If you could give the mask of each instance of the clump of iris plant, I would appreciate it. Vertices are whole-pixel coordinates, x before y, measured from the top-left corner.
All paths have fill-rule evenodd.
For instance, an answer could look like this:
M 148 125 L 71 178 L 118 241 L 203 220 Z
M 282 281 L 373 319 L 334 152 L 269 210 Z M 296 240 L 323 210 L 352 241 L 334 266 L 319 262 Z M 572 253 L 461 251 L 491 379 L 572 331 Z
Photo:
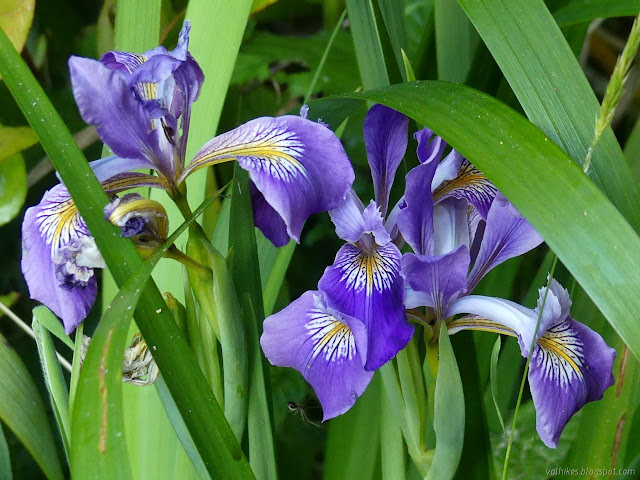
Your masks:
M 533 310 L 504 299 L 472 295 L 472 291 L 489 270 L 509 259 L 530 251 L 543 241 L 536 231 L 474 165 L 453 149 L 443 160 L 446 143 L 426 127 L 415 134 L 419 164 L 406 175 L 405 194 L 387 214 L 389 194 L 397 169 L 407 150 L 408 118 L 386 107 L 377 104 L 368 112 L 364 126 L 364 137 L 376 195 L 366 208 L 353 191 L 330 214 L 339 237 L 347 242 L 338 252 L 334 263 L 326 269 L 316 291 L 308 291 L 281 311 L 265 319 L 261 343 L 264 353 L 273 365 L 293 367 L 311 384 L 323 408 L 324 421 L 347 411 L 364 392 L 375 370 L 393 358 L 410 340 L 415 330 L 408 320 L 423 324 L 431 341 L 436 343 L 442 322 L 451 334 L 467 329 L 495 332 L 517 337 L 523 357 L 531 356 L 528 380 L 537 413 L 537 431 L 546 445 L 555 448 L 565 424 L 585 403 L 599 399 L 614 381 L 612 370 L 615 350 L 607 346 L 601 336 L 569 316 L 571 302 L 567 291 L 553 279 L 548 290 L 541 289 L 537 307 Z M 400 253 L 406 243 L 413 252 Z
M 101 139 L 110 147 L 114 155 L 91 163 L 94 173 L 113 200 L 105 211 L 106 218 L 121 228 L 122 235 L 137 240 L 161 240 L 167 233 L 166 213 L 159 203 L 137 196 L 118 197 L 119 193 L 137 187 L 149 187 L 164 190 L 174 199 L 184 198 L 185 180 L 191 173 L 208 166 L 235 160 L 249 173 L 256 224 L 275 245 L 280 246 L 292 239 L 298 241 L 304 222 L 311 214 L 337 208 L 349 191 L 354 179 L 354 172 L 339 139 L 323 124 L 297 116 L 265 117 L 254 119 L 205 143 L 188 163 L 186 157 L 191 105 L 198 98 L 204 79 L 202 71 L 188 50 L 190 24 L 185 20 L 176 49 L 169 51 L 161 46 L 141 54 L 113 51 L 107 53 L 99 60 L 71 56 L 69 63 L 73 93 L 83 119 L 96 127 Z M 94 269 L 106 266 L 66 187 L 60 183 L 46 193 L 39 204 L 27 210 L 22 227 L 23 245 L 22 269 L 32 298 L 43 303 L 61 318 L 68 334 L 86 317 L 96 298 L 97 288 Z

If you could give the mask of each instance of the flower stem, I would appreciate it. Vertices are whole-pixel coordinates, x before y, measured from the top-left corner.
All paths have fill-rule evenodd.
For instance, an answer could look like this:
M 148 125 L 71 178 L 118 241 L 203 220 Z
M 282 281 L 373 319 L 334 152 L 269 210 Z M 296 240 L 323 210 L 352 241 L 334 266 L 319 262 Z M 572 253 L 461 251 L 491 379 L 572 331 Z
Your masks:
M 539 310 L 534 334 L 529 349 L 529 354 L 525 364 L 525 368 L 523 373 L 516 405 L 514 412 L 511 428 L 509 435 L 503 468 L 502 480 L 506 480 L 507 478 L 508 467 L 513 441 L 519 409 L 521 402 L 530 362 L 535 347 L 537 334 L 540 324 L 547 297 L 553 277 L 557 262 L 557 257 L 554 253 L 554 260 L 550 270 L 546 287 Z

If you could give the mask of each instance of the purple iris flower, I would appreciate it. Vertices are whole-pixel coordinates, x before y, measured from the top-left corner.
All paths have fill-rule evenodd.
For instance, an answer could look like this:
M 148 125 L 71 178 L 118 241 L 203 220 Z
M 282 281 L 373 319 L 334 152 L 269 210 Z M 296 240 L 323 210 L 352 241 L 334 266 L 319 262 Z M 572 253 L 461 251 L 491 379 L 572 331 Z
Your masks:
M 600 399 L 607 388 L 613 384 L 612 367 L 615 353 L 597 333 L 574 320 L 569 313 L 571 302 L 567 292 L 553 279 L 542 309 L 545 288 L 541 289 L 537 309 L 529 309 L 507 300 L 470 294 L 484 275 L 500 263 L 533 249 L 543 241 L 534 229 L 500 193 L 485 207 L 477 201 L 481 196 L 466 195 L 467 203 L 453 198 L 434 207 L 433 202 L 418 186 L 417 177 L 428 180 L 446 161 L 438 165 L 423 156 L 423 163 L 407 175 L 405 199 L 398 216 L 399 230 L 415 251 L 402 256 L 402 270 L 407 282 L 406 308 L 427 307 L 430 321 L 447 321 L 449 335 L 464 329 L 488 330 L 517 337 L 523 357 L 528 357 L 539 313 L 542 311 L 528 377 L 537 417 L 537 430 L 545 445 L 555 448 L 563 428 L 574 413 L 587 402 Z M 431 149 L 427 143 L 431 133 L 426 128 L 418 139 L 424 152 Z M 468 314 L 460 318 L 453 318 L 459 314 Z M 447 186 L 442 184 L 433 190 Z
M 304 222 L 311 214 L 336 208 L 347 195 L 354 180 L 354 172 L 339 139 L 325 125 L 296 116 L 264 117 L 252 120 L 207 142 L 188 164 L 185 158 L 191 106 L 198 97 L 205 76 L 188 50 L 190 23 L 185 20 L 176 49 L 169 51 L 161 46 L 141 54 L 113 51 L 106 54 L 99 60 L 71 56 L 69 63 L 73 93 L 83 119 L 96 127 L 101 138 L 116 155 L 90 164 L 106 191 L 111 194 L 140 186 L 164 189 L 172 196 L 181 195 L 181 185 L 191 173 L 207 166 L 235 160 L 250 174 L 255 223 L 275 245 L 282 246 L 292 239 L 298 242 Z M 27 210 L 23 226 L 23 252 L 22 266 L 32 297 L 48 306 L 62 319 L 68 333 L 85 318 L 95 299 L 96 289 L 93 268 L 104 267 L 103 262 L 85 260 L 87 229 L 65 187 L 58 185 L 45 194 L 40 204 Z M 145 225 L 145 219 L 129 216 L 124 234 L 130 236 Z M 154 174 L 135 172 L 141 169 L 152 170 Z
M 405 281 L 402 270 L 402 255 L 399 248 L 405 242 L 398 232 L 407 210 L 404 197 L 389 211 L 389 194 L 398 168 L 406 152 L 408 132 L 408 117 L 382 105 L 375 105 L 367 114 L 364 125 L 364 138 L 376 196 L 366 207 L 352 190 L 339 208 L 329 211 L 339 237 L 348 242 L 338 251 L 334 263 L 326 269 L 319 282 L 317 291 L 306 293 L 285 309 L 267 318 L 261 340 L 264 352 L 272 364 L 297 368 L 313 387 L 323 407 L 325 419 L 341 414 L 352 406 L 371 378 L 371 373 L 394 357 L 411 339 L 415 328 L 408 322 L 405 310 Z M 410 181 L 416 191 L 427 198 L 429 205 L 451 202 L 477 205 L 477 216 L 485 215 L 496 190 L 483 175 L 456 152 L 451 152 L 429 179 L 420 179 L 413 172 L 424 173 L 423 163 L 407 175 L 408 192 Z M 419 142 L 418 153 L 421 161 L 437 166 L 446 145 L 438 136 L 427 150 L 425 142 Z M 320 330 L 314 328 L 319 303 L 326 306 L 337 323 Z M 414 231 L 417 240 L 424 234 L 426 243 L 434 244 L 433 233 Z M 325 351 L 322 362 L 309 355 L 306 349 Z M 341 352 L 352 352 L 347 363 Z M 415 242 L 412 236 L 406 239 L 411 245 Z M 419 218 L 410 221 L 418 226 Z

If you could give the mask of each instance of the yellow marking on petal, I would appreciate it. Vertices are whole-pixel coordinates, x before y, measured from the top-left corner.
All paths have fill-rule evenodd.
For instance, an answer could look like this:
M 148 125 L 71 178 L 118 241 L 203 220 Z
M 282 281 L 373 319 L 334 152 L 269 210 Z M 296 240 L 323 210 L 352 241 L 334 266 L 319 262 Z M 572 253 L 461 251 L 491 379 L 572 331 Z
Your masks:
M 455 320 L 449 324 L 448 329 L 454 328 L 467 329 L 504 334 L 510 336 L 517 337 L 516 333 L 511 329 L 495 322 L 484 318 L 473 318 L 463 317 L 463 318 Z
M 562 358 L 567 362 L 580 378 L 582 378 L 582 373 L 579 366 L 567 353 L 560 342 L 544 335 L 538 340 L 538 345 L 543 348 L 553 353 L 557 356 Z
M 479 171 L 475 166 L 468 162 L 462 164 L 462 166 L 456 178 L 444 182 L 433 192 L 434 203 L 454 191 L 457 190 L 469 189 L 482 191 L 487 183 L 489 182 L 486 176 Z
M 118 175 L 118 176 L 111 180 L 107 181 L 102 184 L 106 192 L 111 194 L 116 193 L 133 188 L 143 186 L 147 186 L 155 188 L 159 188 L 167 191 L 170 189 L 165 179 L 152 175 L 141 173 L 129 172 L 127 173 Z
M 313 350 L 313 358 L 315 358 L 333 338 L 340 334 L 343 336 L 350 331 L 348 326 L 336 320 L 335 324 L 331 330 L 323 336 L 323 337 L 315 346 Z

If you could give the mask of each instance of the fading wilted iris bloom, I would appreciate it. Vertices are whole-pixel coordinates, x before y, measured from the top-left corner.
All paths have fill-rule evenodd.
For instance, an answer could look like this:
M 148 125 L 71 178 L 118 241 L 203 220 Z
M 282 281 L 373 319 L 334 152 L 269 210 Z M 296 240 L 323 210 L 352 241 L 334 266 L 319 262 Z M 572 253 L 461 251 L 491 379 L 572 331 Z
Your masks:
M 343 201 L 353 182 L 354 172 L 338 138 L 325 125 L 296 116 L 264 117 L 252 120 L 207 142 L 188 164 L 185 160 L 191 105 L 198 97 L 204 78 L 202 71 L 188 51 L 190 22 L 185 21 L 176 49 L 169 51 L 161 46 L 142 54 L 112 51 L 97 60 L 71 56 L 69 63 L 73 93 L 83 119 L 96 127 L 101 138 L 116 155 L 90 164 L 109 195 L 140 186 L 163 189 L 174 197 L 183 194 L 183 181 L 192 173 L 207 166 L 235 160 L 250 174 L 255 223 L 275 245 L 280 246 L 292 239 L 298 241 L 304 222 L 311 214 L 335 208 Z M 27 210 L 23 227 L 23 253 L 22 266 L 32 297 L 46 305 L 62 319 L 67 332 L 71 332 L 86 316 L 95 300 L 96 288 L 93 268 L 104 268 L 104 263 L 65 186 L 58 185 L 45 194 L 40 204 Z M 116 218 L 108 211 L 108 217 L 117 224 L 120 218 L 124 236 L 148 223 L 144 216 L 132 213 Z M 153 170 L 154 174 L 136 172 L 141 169 Z
M 486 205 L 475 203 L 468 197 L 475 210 L 469 210 L 469 205 L 453 202 L 443 205 L 449 212 L 439 213 L 430 200 L 409 177 L 418 174 L 415 168 L 407 177 L 405 200 L 398 219 L 400 231 L 416 252 L 403 255 L 402 268 L 407 284 L 406 308 L 427 307 L 429 321 L 446 321 L 449 335 L 465 329 L 491 331 L 517 337 L 523 357 L 527 357 L 535 335 L 535 343 L 528 376 L 537 417 L 537 430 L 545 445 L 555 448 L 563 428 L 574 413 L 587 402 L 600 399 L 607 388 L 613 384 L 612 367 L 615 353 L 596 332 L 574 320 L 569 313 L 571 303 L 568 293 L 553 279 L 545 300 L 545 288 L 541 288 L 537 309 L 529 309 L 507 300 L 470 294 L 484 276 L 494 267 L 509 259 L 523 254 L 539 245 L 544 240 L 500 192 Z M 438 166 L 428 161 L 418 167 L 425 179 L 433 178 Z M 426 128 L 418 142 L 425 143 L 432 134 Z M 541 315 L 539 329 L 535 334 L 537 318 Z M 468 314 L 460 318 L 454 318 L 459 314 Z

